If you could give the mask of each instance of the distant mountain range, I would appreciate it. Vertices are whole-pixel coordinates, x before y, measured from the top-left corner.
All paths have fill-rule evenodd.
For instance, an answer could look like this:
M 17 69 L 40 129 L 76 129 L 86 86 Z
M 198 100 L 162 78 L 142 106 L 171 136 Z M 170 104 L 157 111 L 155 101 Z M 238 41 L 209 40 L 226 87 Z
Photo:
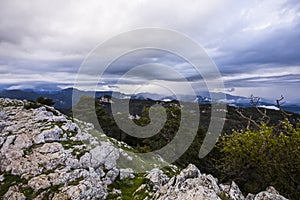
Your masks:
M 148 93 L 140 93 L 131 95 L 125 94 L 119 92 L 105 91 L 99 91 L 95 92 L 89 91 L 84 91 L 78 90 L 74 88 L 69 88 L 65 89 L 52 91 L 24 90 L 0 90 L 0 97 L 16 99 L 24 100 L 23 99 L 34 101 L 40 96 L 52 99 L 55 103 L 54 107 L 58 109 L 67 109 L 71 107 L 78 102 L 81 96 L 89 96 L 99 98 L 104 95 L 112 96 L 116 98 L 123 99 L 127 98 L 144 100 L 142 99 L 149 99 L 163 101 L 170 101 L 178 99 L 176 96 L 163 96 L 158 94 Z M 248 97 L 236 96 L 225 93 L 226 99 L 216 100 L 210 98 L 210 94 L 208 92 L 200 95 L 195 96 L 189 95 L 181 95 L 177 97 L 181 100 L 188 102 L 208 103 L 217 102 L 221 103 L 225 103 L 232 106 L 244 107 L 248 107 L 252 106 Z M 300 105 L 292 104 L 286 104 L 282 105 L 283 110 L 284 109 L 291 112 L 300 113 Z M 271 109 L 276 109 L 275 105 L 272 101 L 265 99 L 261 99 L 259 105 L 259 106 L 264 107 Z M 74 91 L 76 97 L 72 103 L 72 95 Z M 217 92 L 213 94 L 218 94 Z

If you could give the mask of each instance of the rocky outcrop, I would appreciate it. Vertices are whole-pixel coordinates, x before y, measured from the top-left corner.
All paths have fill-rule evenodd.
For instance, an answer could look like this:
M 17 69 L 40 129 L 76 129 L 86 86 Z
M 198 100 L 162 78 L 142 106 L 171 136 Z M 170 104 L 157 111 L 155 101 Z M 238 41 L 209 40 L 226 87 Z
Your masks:
M 187 168 L 181 171 L 178 175 L 173 177 L 164 185 L 160 189 L 154 196 L 155 199 L 163 200 L 164 199 L 212 199 L 219 200 L 218 195 L 221 191 L 217 183 L 217 179 L 210 175 L 201 174 L 199 170 L 194 165 L 190 164 Z
M 149 179 L 151 185 L 150 185 L 153 189 L 155 191 L 159 190 L 163 185 L 167 183 L 169 179 L 168 176 L 163 173 L 163 171 L 157 168 L 153 168 L 155 169 L 152 169 L 146 177 L 148 179 Z
M 108 194 L 107 187 L 119 176 L 123 178 L 134 178 L 134 171 L 129 168 L 122 169 L 117 166 L 117 161 L 120 156 L 129 160 L 134 159 L 126 154 L 123 149 L 113 144 L 112 140 L 101 133 L 93 131 L 93 125 L 77 120 L 73 121 L 52 108 L 47 106 L 32 106 L 32 103 L 24 101 L 5 99 L 0 99 L 0 186 L 3 199 L 80 199 L 105 199 Z M 94 137 L 90 134 L 90 130 L 97 134 L 102 140 Z M 121 142 L 116 142 L 119 146 Z
M 286 198 L 282 196 L 276 191 L 274 187 L 269 187 L 264 191 L 261 192 L 256 195 L 250 194 L 245 198 L 237 185 L 234 181 L 229 185 L 218 184 L 218 180 L 211 175 L 201 174 L 197 167 L 191 164 L 188 167 L 181 171 L 178 175 L 173 177 L 154 194 L 153 198 L 159 200 L 183 199 L 186 200 L 190 199 L 199 200 L 221 200 L 225 198 L 232 200 L 286 200 Z M 148 176 L 153 173 L 151 171 L 147 177 L 151 178 L 153 176 Z
M 275 187 L 269 186 L 266 190 L 261 192 L 256 195 L 250 194 L 248 194 L 245 200 L 286 200 L 288 199 L 280 195 L 278 191 L 275 190 L 277 189 L 273 188 Z
M 244 200 L 245 198 L 237 185 L 234 181 L 230 184 L 232 185 L 225 185 L 221 184 L 219 185 L 223 195 L 230 198 L 230 199 L 235 200 Z

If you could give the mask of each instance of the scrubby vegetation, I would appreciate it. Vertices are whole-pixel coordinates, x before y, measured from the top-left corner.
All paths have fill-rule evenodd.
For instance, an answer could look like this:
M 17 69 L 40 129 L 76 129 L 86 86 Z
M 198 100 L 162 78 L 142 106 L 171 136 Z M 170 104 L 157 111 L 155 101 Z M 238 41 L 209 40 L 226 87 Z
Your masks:
M 109 197 L 108 195 L 107 199 L 112 200 L 116 199 L 121 195 L 115 192 L 112 191 L 116 190 L 118 190 L 121 192 L 123 200 L 140 199 L 145 199 L 149 194 L 146 193 L 147 188 L 137 191 L 137 190 L 142 184 L 146 184 L 148 180 L 144 176 L 140 175 L 142 176 L 136 176 L 136 177 L 132 179 L 128 178 L 122 180 L 118 180 L 111 184 L 108 189 L 110 190 Z
M 44 96 L 39 96 L 36 100 L 36 102 L 44 105 L 53 106 L 55 103 L 52 99 L 43 97 Z
M 257 192 L 265 188 L 269 185 L 273 185 L 282 193 L 286 196 L 292 199 L 300 199 L 300 126 L 298 123 L 294 128 L 287 119 L 286 119 L 276 127 L 267 125 L 263 122 L 258 130 L 234 131 L 230 134 L 222 136 L 218 144 L 222 158 L 217 162 L 226 175 L 228 180 L 235 180 L 242 189 L 242 190 L 253 193 Z
M 56 103 L 52 101 L 54 100 L 47 98 L 43 98 L 45 97 L 41 96 L 37 98 L 36 101 L 28 101 L 24 106 L 25 109 L 35 109 L 40 107 L 44 105 L 48 106 L 52 106 Z M 55 112 L 54 111 L 54 110 L 46 109 L 49 111 Z M 57 113 L 55 113 L 53 114 L 57 115 Z

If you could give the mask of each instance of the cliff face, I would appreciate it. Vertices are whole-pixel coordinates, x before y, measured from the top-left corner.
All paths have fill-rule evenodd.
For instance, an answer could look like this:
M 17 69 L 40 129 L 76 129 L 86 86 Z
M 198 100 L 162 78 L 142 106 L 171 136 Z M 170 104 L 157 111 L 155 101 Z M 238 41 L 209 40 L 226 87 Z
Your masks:
M 155 168 L 153 163 L 143 163 L 154 168 L 146 174 L 136 174 L 133 169 L 120 167 L 116 164 L 120 158 L 133 162 L 139 159 L 123 151 L 131 148 L 125 144 L 112 139 L 93 129 L 93 125 L 77 120 L 73 121 L 52 108 L 47 106 L 33 106 L 29 102 L 9 99 L 0 99 L 0 191 L 1 199 L 118 199 L 122 199 L 124 191 L 114 187 L 115 183 L 140 178 L 148 181 L 139 183 L 137 190 L 132 194 L 132 199 L 219 199 L 223 198 L 236 199 L 245 199 L 238 187 L 234 182 L 230 185 L 221 185 L 213 176 L 202 174 L 194 165 L 190 165 L 179 173 L 175 166 L 171 166 L 171 172 L 179 175 L 167 177 L 162 170 Z M 274 188 L 270 187 L 265 191 L 255 195 L 249 194 L 246 199 L 284 199 Z M 155 158 L 156 162 L 164 162 Z M 139 196 L 136 194 L 144 194 Z

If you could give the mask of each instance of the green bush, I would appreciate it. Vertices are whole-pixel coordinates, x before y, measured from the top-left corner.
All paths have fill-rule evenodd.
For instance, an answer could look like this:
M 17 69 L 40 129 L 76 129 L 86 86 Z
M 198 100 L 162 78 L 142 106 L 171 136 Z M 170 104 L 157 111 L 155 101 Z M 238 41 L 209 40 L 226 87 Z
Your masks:
M 41 96 L 37 98 L 36 101 L 36 102 L 44 105 L 52 106 L 56 103 L 52 101 L 54 100 L 47 98 L 43 98 L 45 97 Z
M 232 134 L 223 136 L 218 143 L 218 147 L 223 157 L 218 162 L 219 167 L 224 171 L 228 179 L 235 180 L 241 187 L 244 192 L 248 192 L 255 193 L 265 189 L 268 185 L 272 185 L 284 195 L 291 199 L 300 199 L 300 144 L 300 123 L 295 127 L 292 126 L 287 119 L 276 127 L 263 124 L 260 126 L 259 130 L 248 130 L 244 132 L 234 131 Z

